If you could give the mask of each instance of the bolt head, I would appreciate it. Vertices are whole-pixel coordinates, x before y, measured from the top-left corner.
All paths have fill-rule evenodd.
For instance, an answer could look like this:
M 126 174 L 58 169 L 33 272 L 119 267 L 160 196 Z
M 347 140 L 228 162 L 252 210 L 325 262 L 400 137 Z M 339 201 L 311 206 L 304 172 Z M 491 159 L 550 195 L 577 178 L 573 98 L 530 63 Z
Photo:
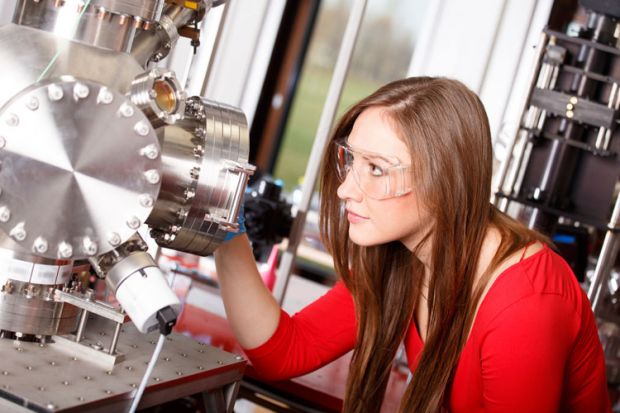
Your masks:
M 139 201 L 140 205 L 146 208 L 150 208 L 153 206 L 154 202 L 153 198 L 151 195 L 147 194 L 141 194 L 139 197 Z
M 33 251 L 36 253 L 43 253 L 47 252 L 48 248 L 48 244 L 47 240 L 42 237 L 37 237 L 34 242 L 33 245 Z
M 115 232 L 112 232 L 108 237 L 108 241 L 110 245 L 114 246 L 118 246 L 121 242 L 121 238 L 119 234 Z
M 73 254 L 73 248 L 69 243 L 65 242 L 61 242 L 58 247 L 58 253 L 59 257 L 64 258 L 70 258 Z
M 76 83 L 74 86 L 74 97 L 77 99 L 83 99 L 87 98 L 90 92 L 90 91 L 87 85 L 80 83 Z
M 114 95 L 113 94 L 108 88 L 104 87 L 103 86 L 100 90 L 99 95 L 98 93 L 97 103 L 108 104 L 112 103 L 114 99 Z
M 141 149 L 141 154 L 149 159 L 154 160 L 155 158 L 156 160 L 159 155 L 159 151 L 156 145 L 152 144 L 150 144 Z
M 134 127 L 134 131 L 140 136 L 146 136 L 150 133 L 150 128 L 145 121 L 141 121 L 137 123 L 136 123 Z
M 0 222 L 1 222 L 5 223 L 9 221 L 11 217 L 11 213 L 10 209 L 6 206 L 1 206 L 0 209 Z
M 18 241 L 22 241 L 26 238 L 27 234 L 24 223 L 20 221 L 16 226 L 12 228 L 9 234 L 13 238 Z
M 64 91 L 63 90 L 60 86 L 53 84 L 48 87 L 48 96 L 51 101 L 58 101 L 62 99 L 64 95 Z
M 19 125 L 19 118 L 16 114 L 12 113 L 8 115 L 8 116 L 6 119 L 6 123 L 8 126 L 15 127 Z
M 120 110 L 119 110 L 122 117 L 128 118 L 133 116 L 135 112 L 134 109 L 129 103 L 126 102 L 121 105 Z
M 97 244 L 94 240 L 89 237 L 85 237 L 82 242 L 82 246 L 83 250 L 87 255 L 92 256 L 96 254 L 98 249 L 98 245 Z
M 26 104 L 27 108 L 33 111 L 37 110 L 39 107 L 39 101 L 37 97 L 35 96 L 31 96 Z
M 141 223 L 139 219 L 137 217 L 133 216 L 127 220 L 127 224 L 129 228 L 133 229 L 137 229 L 140 227 Z
M 152 170 L 147 170 L 144 175 L 147 181 L 148 182 L 152 184 L 157 184 L 159 183 L 161 178 L 159 172 L 154 169 L 150 169 Z

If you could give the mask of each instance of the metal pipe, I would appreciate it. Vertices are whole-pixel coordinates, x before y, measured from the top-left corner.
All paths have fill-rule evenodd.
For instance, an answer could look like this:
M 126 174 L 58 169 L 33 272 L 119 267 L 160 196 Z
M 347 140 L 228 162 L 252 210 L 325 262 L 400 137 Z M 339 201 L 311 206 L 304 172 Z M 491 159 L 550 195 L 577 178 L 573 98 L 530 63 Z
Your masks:
M 116 323 L 116 325 L 114 333 L 110 347 L 109 352 L 110 355 L 114 355 L 118 342 L 122 326 L 122 323 Z
M 619 245 L 618 240 L 618 233 L 615 232 L 618 228 L 620 221 L 620 196 L 617 196 L 611 219 L 608 225 L 609 230 L 607 231 L 595 269 L 592 282 L 588 291 L 588 297 L 591 302 L 593 312 L 596 310 L 599 303 L 603 285 L 603 281 L 607 279 L 613 266 L 618 250 Z
M 502 191 L 511 162 L 516 143 L 518 139 L 520 130 L 517 130 L 508 146 L 505 158 L 501 164 L 499 171 L 498 180 L 492 195 L 494 205 L 498 205 L 499 199 L 494 195 L 497 193 Z M 534 81 L 538 74 L 541 65 L 542 57 L 545 51 L 545 47 L 548 41 L 548 36 L 544 31 L 540 38 L 535 62 L 536 62 L 530 76 L 530 89 L 522 101 L 520 113 L 525 113 L 532 92 L 536 83 Z
M 294 220 L 287 248 L 282 257 L 274 287 L 274 295 L 281 305 L 283 302 L 300 241 L 302 237 L 307 213 L 317 180 L 320 165 L 337 110 L 346 77 L 366 8 L 367 0 L 357 0 L 353 3 L 336 63 L 332 80 L 329 89 L 304 177 L 304 183 L 297 213 Z
M 75 342 L 79 342 L 78 343 L 82 340 L 85 327 L 89 314 L 88 310 L 83 309 L 81 314 L 80 317 L 78 329 L 76 333 L 75 340 Z
M 195 17 L 195 11 L 190 9 L 174 5 L 170 5 L 165 10 L 157 26 L 154 30 L 141 32 L 135 39 L 132 45 L 130 54 L 142 65 L 146 67 L 151 60 L 156 57 L 159 60 L 164 57 L 167 52 L 173 48 L 179 36 L 178 29 L 189 23 Z M 162 54 L 162 56 L 157 56 L 158 54 Z

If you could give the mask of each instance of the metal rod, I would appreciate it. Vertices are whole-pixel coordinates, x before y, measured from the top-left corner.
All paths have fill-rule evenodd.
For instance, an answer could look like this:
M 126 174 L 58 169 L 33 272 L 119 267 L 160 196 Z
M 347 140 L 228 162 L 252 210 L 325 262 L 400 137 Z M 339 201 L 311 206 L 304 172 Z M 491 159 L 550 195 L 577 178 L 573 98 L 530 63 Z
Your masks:
M 492 195 L 493 203 L 498 206 L 499 199 L 494 194 L 498 192 L 501 192 L 504 186 L 506 178 L 513 156 L 513 152 L 519 135 L 520 129 L 518 129 L 511 140 L 506 153 L 506 157 L 501 164 L 499 171 L 498 180 Z M 542 59 L 548 39 L 548 36 L 544 31 L 541 35 L 538 46 L 535 64 L 530 76 L 530 88 L 521 105 L 521 113 L 525 112 L 533 90 L 535 86 Z
M 110 355 L 114 355 L 118 342 L 122 326 L 122 323 L 116 323 L 116 325 L 114 333 L 110 347 L 109 352 Z
M 274 296 L 282 305 L 296 256 L 298 247 L 301 240 L 308 210 L 317 180 L 319 169 L 329 134 L 331 130 L 337 110 L 346 77 L 366 8 L 367 0 L 357 0 L 353 3 L 334 71 L 312 149 L 309 161 L 305 172 L 301 198 L 293 224 L 287 248 L 282 257 L 274 287 Z
M 76 342 L 80 342 L 83 337 L 84 330 L 85 328 L 89 313 L 87 310 L 83 309 L 81 314 L 80 317 L 79 324 L 75 339 Z
M 591 302 L 593 312 L 595 312 L 599 303 L 603 285 L 603 281 L 608 277 L 615 261 L 618 250 L 618 233 L 614 232 L 620 222 L 620 196 L 617 196 L 611 219 L 609 223 L 609 229 L 606 234 L 596 265 L 591 285 L 588 291 L 588 297 Z

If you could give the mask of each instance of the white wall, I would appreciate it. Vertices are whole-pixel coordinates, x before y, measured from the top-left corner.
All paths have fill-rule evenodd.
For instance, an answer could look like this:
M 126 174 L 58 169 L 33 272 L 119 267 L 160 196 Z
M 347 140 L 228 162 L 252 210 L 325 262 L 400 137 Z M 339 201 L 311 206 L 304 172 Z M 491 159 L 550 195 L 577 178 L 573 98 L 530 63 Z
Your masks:
M 432 3 L 420 35 L 408 75 L 448 76 L 462 81 L 480 95 L 489 116 L 491 131 L 496 143 L 496 156 L 501 159 L 504 155 L 502 151 L 504 142 L 516 132 L 521 112 L 521 106 L 527 92 L 539 37 L 548 19 L 553 0 L 471 0 L 465 2 L 461 0 L 437 0 Z
M 0 25 L 8 23 L 12 20 L 13 13 L 17 0 L 0 0 Z

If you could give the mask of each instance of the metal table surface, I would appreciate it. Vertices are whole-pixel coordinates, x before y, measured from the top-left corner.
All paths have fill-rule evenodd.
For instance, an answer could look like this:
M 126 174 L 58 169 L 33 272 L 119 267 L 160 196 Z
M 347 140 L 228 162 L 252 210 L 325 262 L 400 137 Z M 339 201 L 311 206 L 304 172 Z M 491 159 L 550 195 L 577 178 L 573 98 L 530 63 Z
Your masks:
M 130 323 L 126 323 L 123 327 L 116 352 L 124 353 L 124 359 L 111 369 L 106 369 L 95 363 L 84 353 L 79 355 L 73 354 L 59 342 L 43 344 L 0 339 L 0 407 L 1 411 L 72 412 L 123 412 L 128 410 L 134 393 L 139 385 L 155 347 L 158 333 L 142 334 Z M 167 338 L 139 406 L 140 409 L 202 392 L 205 396 L 205 403 L 214 411 L 231 411 L 247 361 L 242 357 L 196 341 L 180 334 L 174 333 Z M 86 327 L 86 340 L 92 342 L 109 339 L 113 327 L 102 319 L 89 321 Z

